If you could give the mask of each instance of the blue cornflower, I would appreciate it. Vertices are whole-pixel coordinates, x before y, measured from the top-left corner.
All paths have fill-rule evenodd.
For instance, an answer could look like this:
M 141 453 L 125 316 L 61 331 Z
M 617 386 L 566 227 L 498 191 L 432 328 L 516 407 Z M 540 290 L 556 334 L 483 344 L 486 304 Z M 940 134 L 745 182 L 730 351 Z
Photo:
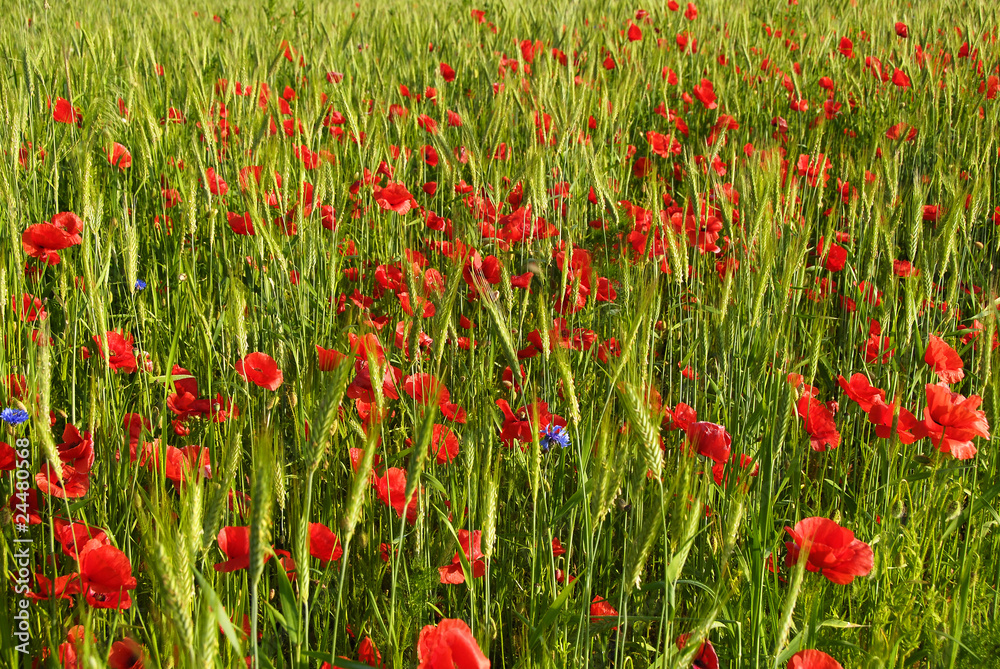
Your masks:
M 560 426 L 549 423 L 547 427 L 539 432 L 540 444 L 543 452 L 548 452 L 552 446 L 557 445 L 564 449 L 570 445 L 570 438 L 564 426 Z
M 14 426 L 19 425 L 29 420 L 29 415 L 27 411 L 21 409 L 5 408 L 0 414 L 0 420 L 2 420 L 8 424 Z
M 147 286 L 146 282 L 140 279 L 138 279 L 135 284 L 135 289 L 136 291 L 140 291 L 144 290 Z

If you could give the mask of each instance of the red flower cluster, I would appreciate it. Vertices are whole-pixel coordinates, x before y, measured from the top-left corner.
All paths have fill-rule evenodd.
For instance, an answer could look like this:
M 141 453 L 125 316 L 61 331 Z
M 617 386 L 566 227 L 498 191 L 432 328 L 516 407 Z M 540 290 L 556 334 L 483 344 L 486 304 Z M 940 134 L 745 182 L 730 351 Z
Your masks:
M 855 538 L 852 532 L 833 521 L 822 517 L 811 517 L 799 521 L 794 528 L 784 528 L 792 538 L 792 542 L 786 542 L 787 553 L 786 564 L 790 566 L 798 563 L 800 551 L 805 551 L 807 555 L 806 570 L 813 572 L 820 572 L 831 582 L 843 585 L 851 583 L 855 577 L 867 575 L 871 571 L 873 564 L 873 554 L 871 548 L 863 542 Z
M 461 620 L 444 619 L 437 625 L 426 625 L 420 632 L 417 649 L 419 664 L 417 669 L 489 669 L 490 661 L 486 658 L 465 622 Z
M 113 546 L 104 531 L 81 522 L 68 522 L 57 518 L 54 525 L 57 540 L 61 543 L 63 551 L 72 560 L 77 571 L 57 577 L 54 582 L 38 572 L 34 575 L 35 590 L 28 595 L 34 600 L 65 599 L 70 600 L 73 596 L 82 594 L 90 607 L 97 609 L 129 609 L 132 603 L 129 591 L 135 589 L 137 582 L 133 576 L 131 562 L 124 552 Z
M 61 259 L 57 252 L 82 243 L 81 233 L 83 229 L 82 221 L 77 215 L 71 212 L 62 212 L 52 216 L 50 221 L 29 226 L 22 234 L 22 246 L 26 254 L 50 265 L 57 265 Z

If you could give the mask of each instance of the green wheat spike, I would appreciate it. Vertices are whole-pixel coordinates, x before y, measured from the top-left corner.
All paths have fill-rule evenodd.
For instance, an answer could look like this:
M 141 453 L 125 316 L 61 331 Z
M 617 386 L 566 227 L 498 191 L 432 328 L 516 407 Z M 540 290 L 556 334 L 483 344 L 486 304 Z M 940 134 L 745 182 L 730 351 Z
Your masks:
M 659 479 L 664 465 L 663 452 L 660 447 L 659 427 L 653 421 L 648 410 L 639 393 L 632 384 L 626 381 L 622 381 L 617 384 L 618 395 L 625 409 L 630 426 L 634 431 L 642 451 L 646 466 L 652 473 L 653 478 Z
M 254 473 L 250 525 L 249 565 L 248 572 L 251 596 L 251 620 L 254 664 L 259 663 L 256 632 L 258 621 L 259 585 L 263 571 L 266 557 L 271 550 L 272 510 L 274 487 L 273 479 L 275 468 L 274 464 L 273 435 L 271 425 L 264 425 L 257 431 L 254 457 Z

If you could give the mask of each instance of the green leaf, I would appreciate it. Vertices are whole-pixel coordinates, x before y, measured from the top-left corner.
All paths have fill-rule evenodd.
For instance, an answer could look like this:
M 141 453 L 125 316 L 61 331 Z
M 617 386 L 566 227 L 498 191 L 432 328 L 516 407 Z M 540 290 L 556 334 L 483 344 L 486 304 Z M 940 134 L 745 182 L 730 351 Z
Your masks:
M 191 570 L 198 581 L 201 587 L 203 595 L 209 599 L 210 605 L 223 632 L 235 655 L 242 656 L 243 652 L 231 620 L 219 598 L 214 590 L 202 574 L 195 569 Z
M 579 579 L 570 582 L 563 590 L 546 611 L 538 625 L 533 629 L 529 639 L 529 647 L 533 649 L 537 646 L 541 639 L 541 636 L 546 629 L 552 625 L 559 613 L 563 608 L 573 591 L 575 585 Z
M 819 624 L 819 627 L 829 627 L 837 629 L 859 628 L 870 627 L 867 625 L 863 625 L 837 619 L 829 619 Z
M 299 613 L 296 598 L 284 568 L 280 562 L 276 560 L 276 566 L 279 598 L 281 603 L 281 609 L 284 620 L 284 627 L 288 633 L 290 642 L 294 645 L 298 643 L 299 635 Z

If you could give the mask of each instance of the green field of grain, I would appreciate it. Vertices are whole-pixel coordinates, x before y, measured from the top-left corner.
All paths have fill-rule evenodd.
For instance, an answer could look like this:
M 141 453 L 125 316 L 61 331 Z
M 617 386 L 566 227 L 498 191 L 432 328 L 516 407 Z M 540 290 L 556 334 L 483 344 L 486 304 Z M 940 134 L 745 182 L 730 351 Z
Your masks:
M 993 436 L 1000 414 L 1000 11 L 990 2 L 835 0 L 506 3 L 120 0 L 15 0 L 0 17 L 0 308 L 3 312 L 0 358 L 0 667 L 250 669 L 723 668 L 802 669 L 1000 666 L 1000 465 Z

